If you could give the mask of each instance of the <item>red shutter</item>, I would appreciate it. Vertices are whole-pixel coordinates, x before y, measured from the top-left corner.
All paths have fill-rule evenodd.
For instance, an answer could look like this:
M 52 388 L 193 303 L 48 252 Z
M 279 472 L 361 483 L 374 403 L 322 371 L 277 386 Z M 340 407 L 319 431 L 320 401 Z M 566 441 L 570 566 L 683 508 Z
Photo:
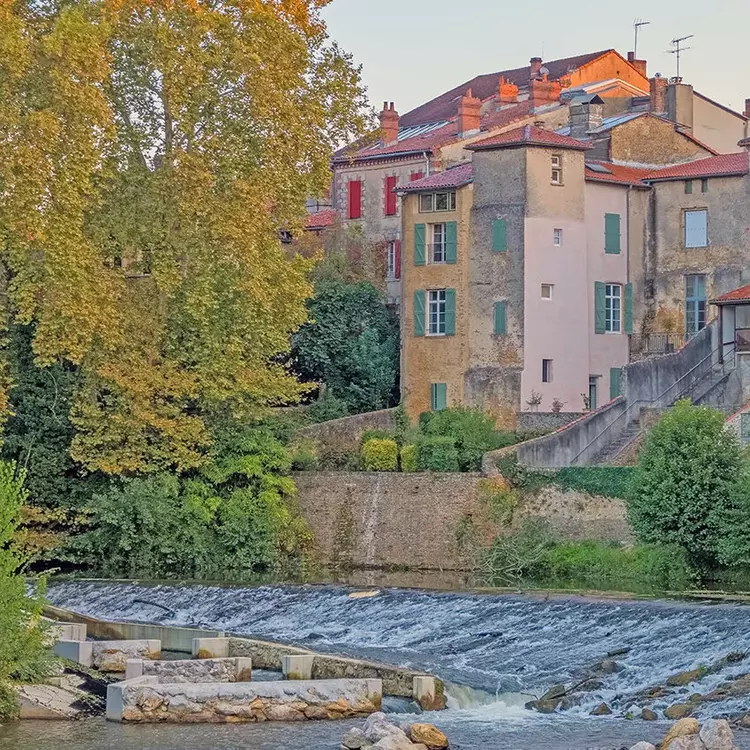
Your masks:
M 385 215 L 389 216 L 397 214 L 397 197 L 395 191 L 394 193 L 397 183 L 397 176 L 387 176 L 385 182 Z
M 401 241 L 396 239 L 395 244 L 395 250 L 394 275 L 395 279 L 401 279 Z
M 419 171 L 416 172 L 412 172 L 410 177 L 410 181 L 415 181 L 423 178 L 423 172 Z
M 361 218 L 362 208 L 361 210 L 362 184 L 360 180 L 353 180 L 348 183 L 348 219 L 357 219 Z

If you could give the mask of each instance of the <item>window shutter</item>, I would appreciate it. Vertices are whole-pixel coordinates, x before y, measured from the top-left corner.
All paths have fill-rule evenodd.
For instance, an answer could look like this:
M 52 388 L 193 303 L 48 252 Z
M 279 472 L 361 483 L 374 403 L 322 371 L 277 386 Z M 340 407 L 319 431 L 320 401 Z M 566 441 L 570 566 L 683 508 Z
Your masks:
M 632 284 L 629 283 L 624 286 L 624 332 L 627 334 L 632 334 L 633 332 L 632 297 Z
M 614 399 L 621 395 L 621 368 L 610 368 L 610 399 Z
M 688 194 L 692 194 L 693 190 L 692 189 L 693 185 L 692 180 L 686 180 L 685 183 L 685 193 Z
M 425 265 L 425 246 L 426 224 L 416 224 L 414 228 L 414 265 Z
M 493 244 L 493 251 L 498 252 L 503 252 L 507 251 L 507 242 L 506 219 L 497 219 L 492 222 Z
M 433 411 L 444 410 L 447 406 L 447 383 L 433 383 L 431 386 L 431 408 Z
M 620 215 L 607 213 L 605 216 L 605 253 L 612 254 L 619 254 L 621 249 L 620 238 Z
M 595 284 L 595 312 L 595 334 L 602 334 L 606 332 L 606 308 L 605 287 L 605 283 L 596 281 Z
M 454 265 L 457 261 L 457 222 L 447 222 L 445 225 L 446 237 L 445 254 L 446 262 Z
M 425 290 L 415 290 L 414 295 L 414 335 L 420 337 L 425 335 Z
M 356 219 L 361 218 L 362 185 L 361 181 L 353 180 L 348 183 L 348 200 L 349 198 L 348 215 L 348 219 Z
M 416 181 L 422 179 L 423 175 L 423 171 L 415 171 L 417 172 L 412 172 L 410 176 L 410 181 Z
M 708 245 L 707 238 L 707 211 L 703 210 L 687 211 L 684 213 L 685 229 L 685 247 L 705 247 Z
M 401 240 L 395 240 L 394 261 L 394 279 L 401 279 Z
M 455 335 L 455 289 L 446 289 L 445 292 L 446 297 L 445 308 L 445 335 Z
M 504 301 L 495 302 L 494 309 L 494 331 L 495 335 L 506 335 L 507 331 L 507 303 Z
M 397 212 L 397 196 L 394 191 L 397 184 L 397 176 L 387 176 L 385 180 L 384 212 L 386 216 L 395 215 Z

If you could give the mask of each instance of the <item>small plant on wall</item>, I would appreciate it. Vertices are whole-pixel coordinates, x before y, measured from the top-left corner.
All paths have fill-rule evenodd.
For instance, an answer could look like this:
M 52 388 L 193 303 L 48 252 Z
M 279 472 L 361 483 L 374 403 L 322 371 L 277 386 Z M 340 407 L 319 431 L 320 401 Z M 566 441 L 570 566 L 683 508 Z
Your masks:
M 568 402 L 564 402 L 558 398 L 554 398 L 551 405 L 551 411 L 554 413 L 560 413 L 566 404 Z
M 588 395 L 584 393 L 581 394 L 581 395 L 583 403 L 583 407 L 584 411 L 589 411 L 590 409 L 590 399 Z
M 542 395 L 538 391 L 532 390 L 530 397 L 525 401 L 531 411 L 538 411 L 538 408 L 542 401 Z

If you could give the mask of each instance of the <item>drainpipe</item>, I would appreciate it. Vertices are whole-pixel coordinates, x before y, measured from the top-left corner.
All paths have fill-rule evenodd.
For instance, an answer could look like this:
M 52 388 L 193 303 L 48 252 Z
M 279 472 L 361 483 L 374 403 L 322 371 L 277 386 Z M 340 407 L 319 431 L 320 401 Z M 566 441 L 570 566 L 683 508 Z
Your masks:
M 425 162 L 425 176 L 428 177 L 430 176 L 430 167 L 429 152 L 425 150 L 424 154 Z
M 631 241 L 630 228 L 631 224 L 630 217 L 630 201 L 632 186 L 627 186 L 626 199 L 626 231 L 627 235 L 626 250 L 626 284 L 630 282 L 630 249 Z M 632 350 L 632 337 L 628 336 L 628 363 L 630 361 Z M 631 317 L 632 315 L 632 308 L 631 310 Z

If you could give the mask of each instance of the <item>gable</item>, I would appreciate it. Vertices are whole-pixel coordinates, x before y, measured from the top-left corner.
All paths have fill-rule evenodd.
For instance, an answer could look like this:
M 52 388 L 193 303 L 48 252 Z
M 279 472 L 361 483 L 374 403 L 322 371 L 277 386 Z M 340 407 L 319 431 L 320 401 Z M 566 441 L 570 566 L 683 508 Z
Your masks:
M 645 93 L 649 92 L 649 81 L 625 59 L 614 50 L 609 50 L 594 59 L 583 64 L 567 76 L 568 86 L 578 86 L 588 83 L 613 79 L 619 79 L 637 88 Z M 610 96 L 615 94 L 602 93 L 601 96 Z

